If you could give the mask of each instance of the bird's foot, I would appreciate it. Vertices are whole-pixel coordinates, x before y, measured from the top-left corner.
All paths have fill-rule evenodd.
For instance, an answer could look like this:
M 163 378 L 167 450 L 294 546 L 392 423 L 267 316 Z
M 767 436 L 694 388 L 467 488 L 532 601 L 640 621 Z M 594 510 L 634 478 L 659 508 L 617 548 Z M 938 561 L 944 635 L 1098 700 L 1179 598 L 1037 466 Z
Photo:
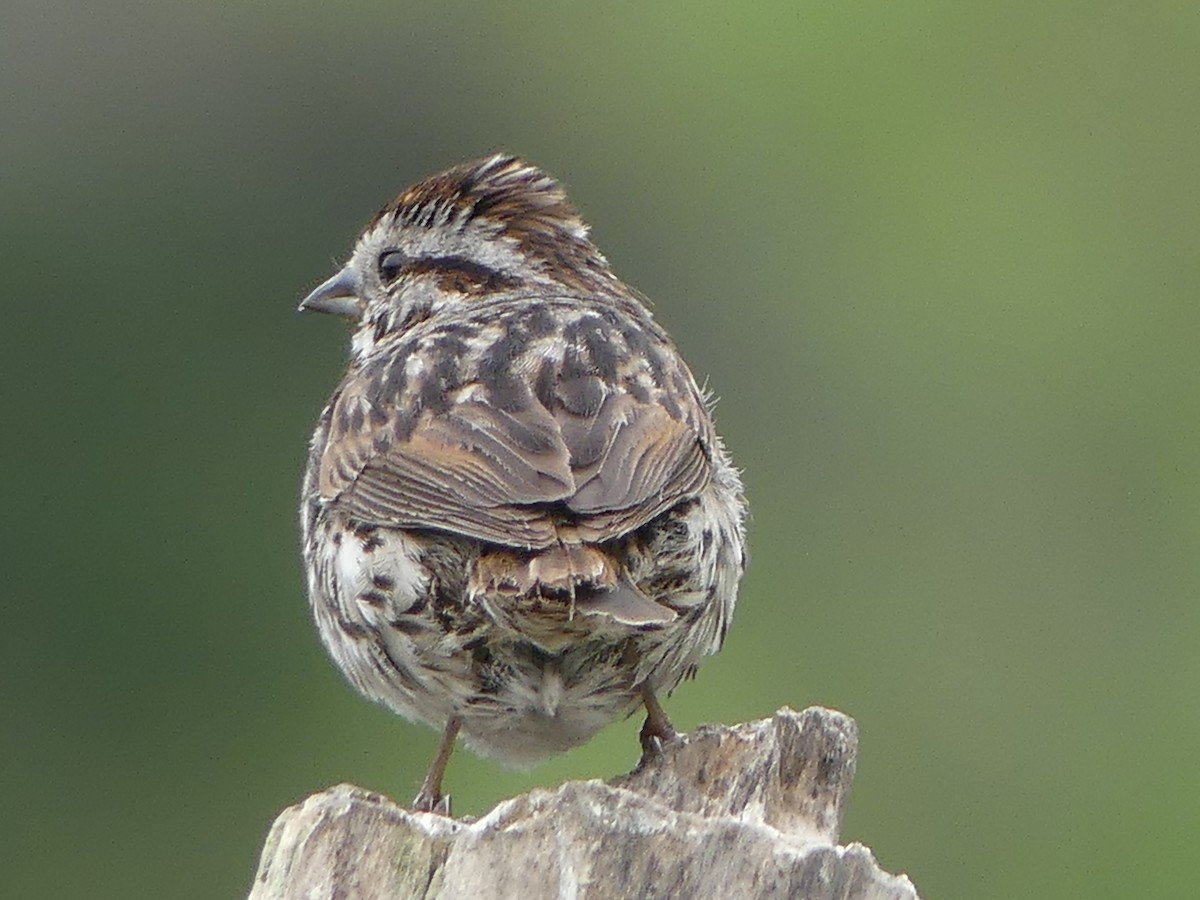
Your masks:
M 658 701 L 652 688 L 644 684 L 642 690 L 644 703 L 647 710 L 647 717 L 639 734 L 639 738 L 642 749 L 642 755 L 637 768 L 639 770 L 662 757 L 665 747 L 679 740 L 679 736 Z
M 433 792 L 429 792 L 423 787 L 412 802 L 412 811 L 417 812 L 426 812 L 443 816 L 448 818 L 452 817 L 451 808 L 451 796 Z

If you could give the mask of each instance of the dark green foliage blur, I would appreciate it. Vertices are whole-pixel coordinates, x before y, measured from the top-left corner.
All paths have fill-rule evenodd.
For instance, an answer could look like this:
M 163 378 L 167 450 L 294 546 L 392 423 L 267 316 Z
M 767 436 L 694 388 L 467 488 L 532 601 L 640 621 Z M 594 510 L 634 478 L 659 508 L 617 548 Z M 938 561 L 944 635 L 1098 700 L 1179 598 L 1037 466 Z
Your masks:
M 327 663 L 309 622 L 297 561 L 294 504 L 308 430 L 341 370 L 346 334 L 338 321 L 295 313 L 297 300 L 331 271 L 371 213 L 413 179 L 496 148 L 521 153 L 563 179 L 619 273 L 644 292 L 719 401 L 718 422 L 745 474 L 753 508 L 751 568 L 727 648 L 667 703 L 679 726 L 763 717 L 781 705 L 829 704 L 856 716 L 862 732 L 860 769 L 843 835 L 871 844 L 886 869 L 908 871 L 925 897 L 1185 897 L 1194 886 L 1194 830 L 1200 819 L 1200 349 L 1200 17 L 1191 3 L 504 4 L 7 2 L 0 37 L 0 201 L 3 625 L 0 629 L 0 896 L 229 898 L 246 892 L 265 831 L 280 807 L 343 779 L 409 800 L 436 738 L 360 700 Z M 541 768 L 516 775 L 460 752 L 447 775 L 458 813 L 475 813 L 530 786 L 616 774 L 636 760 L 636 720 Z

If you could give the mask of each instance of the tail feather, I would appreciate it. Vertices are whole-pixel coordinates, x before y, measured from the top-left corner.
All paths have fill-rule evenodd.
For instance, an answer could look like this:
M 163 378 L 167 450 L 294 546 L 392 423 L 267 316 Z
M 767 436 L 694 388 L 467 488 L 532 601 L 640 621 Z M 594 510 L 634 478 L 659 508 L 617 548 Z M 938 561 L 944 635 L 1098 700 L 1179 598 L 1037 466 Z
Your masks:
M 640 627 L 668 624 L 677 618 L 675 611 L 653 601 L 624 578 L 613 588 L 589 588 L 576 593 L 575 612 L 585 615 L 606 615 L 623 624 Z
M 573 544 L 555 547 L 533 555 L 502 551 L 488 553 L 481 557 L 470 579 L 469 590 L 472 595 L 509 596 L 515 598 L 561 598 L 569 603 L 572 614 L 606 616 L 622 624 L 639 627 L 667 624 L 678 617 L 674 610 L 655 602 L 633 584 L 609 555 L 598 548 Z

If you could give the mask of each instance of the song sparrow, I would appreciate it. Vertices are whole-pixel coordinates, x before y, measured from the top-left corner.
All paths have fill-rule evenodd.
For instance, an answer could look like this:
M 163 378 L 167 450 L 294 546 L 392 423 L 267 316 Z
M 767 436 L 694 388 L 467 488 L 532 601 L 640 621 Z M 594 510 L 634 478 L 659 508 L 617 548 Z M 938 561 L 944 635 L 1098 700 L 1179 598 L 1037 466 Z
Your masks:
M 311 443 L 299 510 L 309 597 L 318 630 L 334 661 L 359 691 L 408 718 L 442 729 L 444 738 L 414 805 L 449 812 L 441 792 L 442 774 L 458 733 L 474 751 L 520 766 L 584 742 L 609 722 L 645 704 L 644 753 L 675 733 L 655 697 L 695 671 L 699 658 L 719 650 L 730 622 L 744 561 L 742 485 L 711 423 L 704 397 L 673 344 L 633 291 L 615 276 L 557 182 L 518 158 L 499 155 L 444 171 L 408 189 L 369 222 L 345 267 L 311 293 L 299 308 L 341 315 L 353 323 L 349 369 L 321 415 Z

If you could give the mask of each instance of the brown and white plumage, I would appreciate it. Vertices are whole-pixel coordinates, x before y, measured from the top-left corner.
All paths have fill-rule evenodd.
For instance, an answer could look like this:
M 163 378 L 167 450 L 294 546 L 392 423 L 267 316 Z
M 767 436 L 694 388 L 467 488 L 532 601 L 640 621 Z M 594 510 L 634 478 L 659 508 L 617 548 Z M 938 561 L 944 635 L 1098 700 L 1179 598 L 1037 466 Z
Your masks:
M 556 182 L 517 158 L 496 156 L 435 175 L 405 191 L 367 226 L 347 266 L 310 295 L 302 306 L 343 315 L 355 322 L 349 370 L 326 407 L 312 441 L 300 510 L 309 594 L 320 633 L 338 665 L 361 691 L 406 716 L 446 730 L 446 740 L 417 804 L 429 808 L 440 799 L 441 769 L 457 732 L 478 751 L 520 765 L 579 743 L 644 700 L 651 713 L 648 732 L 670 732 L 654 693 L 672 688 L 706 654 L 718 650 L 732 613 L 744 557 L 744 507 L 739 480 L 714 432 L 704 399 L 674 346 L 633 293 L 615 277 Z

